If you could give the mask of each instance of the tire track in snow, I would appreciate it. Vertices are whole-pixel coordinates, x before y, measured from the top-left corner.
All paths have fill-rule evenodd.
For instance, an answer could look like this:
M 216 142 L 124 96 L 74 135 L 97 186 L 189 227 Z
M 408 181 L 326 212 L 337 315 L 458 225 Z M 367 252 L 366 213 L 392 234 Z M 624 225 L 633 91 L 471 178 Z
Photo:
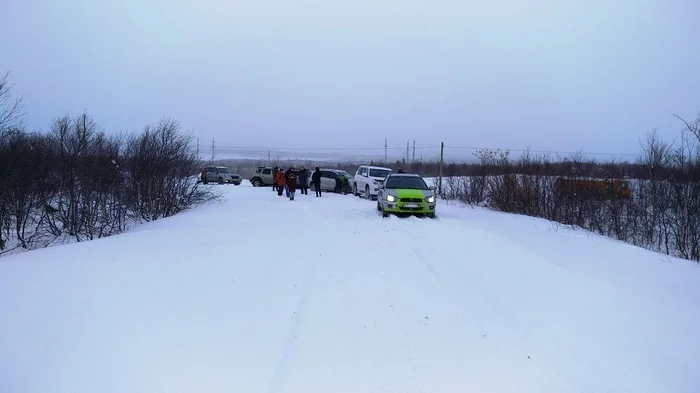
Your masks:
M 490 293 L 488 289 L 465 274 L 452 262 L 450 254 L 432 245 L 434 239 L 421 237 L 421 234 L 404 227 L 400 230 L 412 239 L 411 248 L 426 265 L 429 271 L 440 281 L 446 284 L 446 288 L 463 308 L 467 315 L 470 308 L 456 290 L 436 271 L 435 267 L 414 244 L 420 244 L 427 248 L 445 270 L 451 272 L 450 277 L 456 277 L 460 282 L 457 286 L 476 297 L 482 299 L 491 311 L 497 311 L 490 314 L 495 317 L 488 332 L 484 332 L 484 336 L 495 336 L 499 347 L 523 359 L 527 356 L 528 362 L 522 367 L 527 367 L 534 374 L 539 374 L 543 384 L 549 384 L 556 379 L 559 387 L 565 390 L 564 386 L 584 386 L 595 392 L 599 387 L 594 379 L 589 381 L 574 377 L 571 373 L 561 369 L 562 361 L 561 354 L 551 357 L 551 352 L 541 352 L 541 350 L 553 345 L 548 339 L 521 321 L 511 308 L 518 305 L 507 306 Z M 544 264 L 551 266 L 551 262 L 540 256 L 537 252 L 532 252 L 523 245 L 497 235 L 490 231 L 471 228 L 465 228 L 470 232 L 477 231 L 508 245 L 512 245 L 539 257 L 544 260 Z M 576 357 L 576 362 L 586 365 L 593 375 L 607 375 L 607 370 L 602 369 L 598 364 L 589 360 Z M 531 355 L 542 354 L 543 357 L 533 363 Z M 481 322 L 475 321 L 483 331 L 487 331 Z M 510 271 L 504 271 L 503 274 L 517 274 Z M 413 227 L 417 222 L 410 222 L 409 227 Z M 498 330 L 498 334 L 494 334 L 491 330 Z M 476 313 L 483 314 L 481 310 Z M 614 380 L 611 375 L 609 380 Z
M 290 326 L 289 332 L 284 342 L 282 353 L 274 369 L 268 388 L 268 393 L 274 393 L 280 391 L 284 385 L 288 377 L 287 373 L 288 363 L 295 354 L 296 349 L 295 346 L 297 338 L 304 324 L 304 320 L 311 291 L 311 284 L 318 260 L 312 257 L 312 261 L 307 265 L 305 274 L 301 284 L 301 294 L 292 317 L 292 322 Z

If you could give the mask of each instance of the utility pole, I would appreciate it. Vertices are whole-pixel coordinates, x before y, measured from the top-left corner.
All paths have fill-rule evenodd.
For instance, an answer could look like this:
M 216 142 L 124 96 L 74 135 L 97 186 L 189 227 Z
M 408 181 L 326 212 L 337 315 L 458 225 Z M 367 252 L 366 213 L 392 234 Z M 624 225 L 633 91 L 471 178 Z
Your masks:
M 406 162 L 410 162 L 409 159 L 409 152 L 410 140 L 407 140 L 406 155 Z
M 213 137 L 212 140 L 212 150 L 211 161 L 213 162 L 215 158 L 215 141 Z
M 444 142 L 441 142 L 441 149 L 440 156 L 439 171 L 438 192 L 438 196 L 441 195 L 442 187 L 443 166 L 444 160 Z
M 413 148 L 412 159 L 411 161 L 412 163 L 415 162 L 415 156 L 416 142 L 414 138 L 413 143 Z
M 388 146 L 387 142 L 387 138 L 385 138 L 384 153 L 385 153 L 384 156 L 384 163 L 387 163 L 387 150 Z

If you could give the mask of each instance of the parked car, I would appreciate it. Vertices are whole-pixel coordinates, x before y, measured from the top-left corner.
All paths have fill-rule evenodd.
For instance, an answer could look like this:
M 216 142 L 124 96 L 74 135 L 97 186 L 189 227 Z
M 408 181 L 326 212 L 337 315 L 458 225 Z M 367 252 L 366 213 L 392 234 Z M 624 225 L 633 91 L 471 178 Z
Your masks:
M 352 191 L 355 196 L 359 196 L 361 192 L 366 199 L 370 199 L 377 196 L 380 184 L 384 181 L 385 177 L 393 172 L 393 170 L 389 168 L 375 166 L 363 165 L 358 168 L 358 169 L 353 179 Z
M 416 174 L 395 173 L 387 176 L 382 185 L 379 186 L 379 190 L 377 198 L 377 210 L 382 212 L 383 217 L 388 217 L 391 213 L 410 214 L 424 214 L 431 218 L 435 218 L 436 198 L 434 185 L 429 187 L 423 178 Z
M 262 166 L 257 168 L 257 170 L 251 175 L 250 180 L 251 184 L 255 187 L 267 186 L 271 186 L 274 182 L 273 167 L 264 167 Z
M 336 188 L 336 179 L 345 179 L 344 185 L 341 189 L 341 193 L 352 193 L 352 188 L 351 183 L 353 178 L 351 174 L 343 170 L 339 169 L 320 168 L 321 178 L 321 190 L 326 191 L 335 192 Z M 313 186 L 311 180 L 314 171 L 310 169 L 309 178 L 309 186 L 310 190 L 313 190 Z
M 228 184 L 241 185 L 242 179 L 240 175 L 231 172 L 227 167 L 223 166 L 206 166 L 207 176 L 205 184 L 209 182 L 215 182 L 221 184 Z M 200 179 L 203 181 L 205 179 Z

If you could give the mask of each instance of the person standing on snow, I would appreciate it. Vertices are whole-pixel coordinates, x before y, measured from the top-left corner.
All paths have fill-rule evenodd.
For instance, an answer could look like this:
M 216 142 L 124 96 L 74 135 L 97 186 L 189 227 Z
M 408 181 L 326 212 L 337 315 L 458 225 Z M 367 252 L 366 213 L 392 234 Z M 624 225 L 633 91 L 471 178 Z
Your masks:
M 337 175 L 335 182 L 334 193 L 336 193 L 340 194 L 342 190 L 342 181 L 340 175 Z
M 306 168 L 302 166 L 301 169 L 299 177 L 299 181 L 302 195 L 308 195 L 309 171 Z
M 287 180 L 287 184 L 289 195 L 290 202 L 291 201 L 295 200 L 294 199 L 296 188 L 296 174 L 292 171 L 289 175 Z
M 277 190 L 279 196 L 282 196 L 285 186 L 285 177 L 283 172 L 280 168 L 277 172 L 276 176 Z
M 312 175 L 312 181 L 316 193 L 316 197 L 321 197 L 321 190 L 320 186 L 321 180 L 321 176 L 319 167 L 316 167 L 314 172 Z
M 349 178 L 344 175 L 341 175 L 341 192 L 343 195 L 347 195 L 347 191 L 349 186 Z
M 280 169 L 276 166 L 273 168 L 272 175 L 273 180 L 272 185 L 272 189 L 273 191 L 277 191 L 277 183 L 276 179 L 277 177 L 277 173 L 279 170 Z
M 284 173 L 285 183 L 285 189 L 286 195 L 289 199 L 289 178 L 291 173 L 293 173 L 293 168 L 291 167 L 287 169 L 288 170 Z

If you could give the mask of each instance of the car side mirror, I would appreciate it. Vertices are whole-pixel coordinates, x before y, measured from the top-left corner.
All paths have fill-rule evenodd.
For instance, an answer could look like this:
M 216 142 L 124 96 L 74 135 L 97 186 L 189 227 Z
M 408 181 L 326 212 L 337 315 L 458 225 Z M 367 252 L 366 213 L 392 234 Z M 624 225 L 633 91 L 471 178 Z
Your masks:
M 378 187 L 380 189 L 384 189 L 384 184 L 379 184 Z
M 436 186 L 432 185 L 434 186 L 430 186 L 429 189 L 433 191 L 437 190 L 436 189 Z

